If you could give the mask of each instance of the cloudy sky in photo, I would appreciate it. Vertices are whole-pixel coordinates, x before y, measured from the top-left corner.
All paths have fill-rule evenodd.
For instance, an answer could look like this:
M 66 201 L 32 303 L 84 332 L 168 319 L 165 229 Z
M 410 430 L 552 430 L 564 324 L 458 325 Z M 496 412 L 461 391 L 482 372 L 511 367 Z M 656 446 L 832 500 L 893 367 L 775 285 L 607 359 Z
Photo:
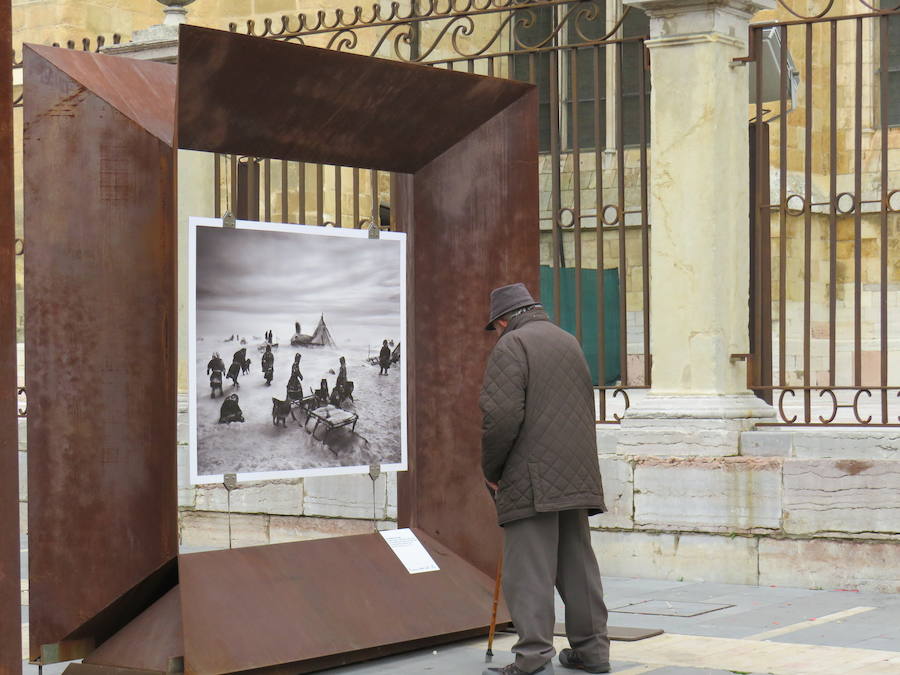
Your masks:
M 271 328 L 282 342 L 287 342 L 294 330 L 294 321 L 300 321 L 303 334 L 312 334 L 322 313 L 335 341 L 340 345 L 349 340 L 360 342 L 399 338 L 401 290 L 400 248 L 404 242 L 395 240 L 375 240 L 314 234 L 198 226 L 196 241 L 196 296 L 199 336 L 260 335 Z

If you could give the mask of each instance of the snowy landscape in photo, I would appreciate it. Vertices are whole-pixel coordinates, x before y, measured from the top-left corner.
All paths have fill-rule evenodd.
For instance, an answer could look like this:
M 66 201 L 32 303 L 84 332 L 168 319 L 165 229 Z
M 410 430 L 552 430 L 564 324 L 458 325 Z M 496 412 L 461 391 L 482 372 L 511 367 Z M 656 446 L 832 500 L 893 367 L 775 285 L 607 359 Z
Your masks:
M 379 463 L 386 471 L 406 469 L 405 336 L 405 234 L 382 233 L 382 239 L 370 240 L 365 232 L 332 228 L 241 222 L 235 230 L 222 228 L 220 219 L 190 218 L 189 340 L 191 345 L 191 480 L 196 483 L 220 482 L 226 473 L 236 473 L 241 480 L 368 472 L 370 464 Z M 271 353 L 269 379 L 263 368 L 267 344 Z M 346 377 L 342 378 L 340 357 L 344 357 Z M 380 360 L 388 353 L 386 375 Z M 221 388 L 211 386 L 211 380 L 221 380 Z

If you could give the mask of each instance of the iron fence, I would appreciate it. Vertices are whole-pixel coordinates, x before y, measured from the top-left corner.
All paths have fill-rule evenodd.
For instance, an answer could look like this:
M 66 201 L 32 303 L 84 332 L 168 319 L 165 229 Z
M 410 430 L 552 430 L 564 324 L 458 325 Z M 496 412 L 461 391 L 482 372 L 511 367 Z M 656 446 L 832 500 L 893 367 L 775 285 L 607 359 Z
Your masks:
M 629 404 L 628 389 L 650 386 L 648 218 L 649 56 L 644 44 L 648 28 L 646 15 L 634 9 L 619 10 L 608 16 L 604 0 L 585 1 L 431 0 L 403 10 L 395 2 L 386 10 L 377 5 L 367 15 L 361 7 L 350 15 L 337 11 L 329 22 L 326 13 L 246 23 L 242 30 L 251 35 L 529 82 L 539 88 L 541 216 L 541 298 L 555 320 L 582 341 L 598 391 L 598 422 L 617 422 Z M 390 228 L 391 175 L 366 170 L 222 155 L 216 159 L 216 217 L 229 208 L 240 218 L 260 218 L 320 225 L 361 227 L 371 222 Z
M 753 169 L 752 360 L 748 370 L 750 387 L 777 408 L 777 424 L 897 426 L 900 421 L 900 230 L 896 159 L 900 146 L 900 90 L 896 78 L 900 69 L 900 15 L 895 9 L 860 15 L 828 17 L 823 13 L 790 21 L 754 25 L 751 32 L 752 60 L 756 60 L 752 142 Z M 764 68 L 767 55 L 775 68 Z

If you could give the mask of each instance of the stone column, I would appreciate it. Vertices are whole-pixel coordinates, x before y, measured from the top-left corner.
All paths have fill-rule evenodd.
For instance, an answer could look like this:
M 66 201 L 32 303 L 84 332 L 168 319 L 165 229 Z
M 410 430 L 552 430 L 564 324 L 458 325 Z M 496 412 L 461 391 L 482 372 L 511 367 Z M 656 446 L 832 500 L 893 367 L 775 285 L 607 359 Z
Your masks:
M 741 432 L 774 412 L 747 389 L 745 364 L 730 355 L 748 352 L 749 245 L 748 68 L 733 59 L 748 55 L 748 26 L 752 14 L 775 5 L 773 0 L 625 0 L 625 4 L 644 10 L 650 17 L 651 98 L 650 207 L 651 236 L 650 263 L 652 390 L 626 414 L 619 443 L 626 452 L 674 455 L 736 455 Z

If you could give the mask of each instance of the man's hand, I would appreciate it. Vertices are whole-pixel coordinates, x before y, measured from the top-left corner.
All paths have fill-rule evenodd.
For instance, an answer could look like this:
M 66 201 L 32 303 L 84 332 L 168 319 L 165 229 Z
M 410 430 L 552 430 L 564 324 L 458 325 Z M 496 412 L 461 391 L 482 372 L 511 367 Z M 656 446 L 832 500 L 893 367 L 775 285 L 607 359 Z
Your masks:
M 499 485 L 496 483 L 490 482 L 492 481 L 485 480 L 485 482 L 490 489 L 496 493 L 499 489 Z

